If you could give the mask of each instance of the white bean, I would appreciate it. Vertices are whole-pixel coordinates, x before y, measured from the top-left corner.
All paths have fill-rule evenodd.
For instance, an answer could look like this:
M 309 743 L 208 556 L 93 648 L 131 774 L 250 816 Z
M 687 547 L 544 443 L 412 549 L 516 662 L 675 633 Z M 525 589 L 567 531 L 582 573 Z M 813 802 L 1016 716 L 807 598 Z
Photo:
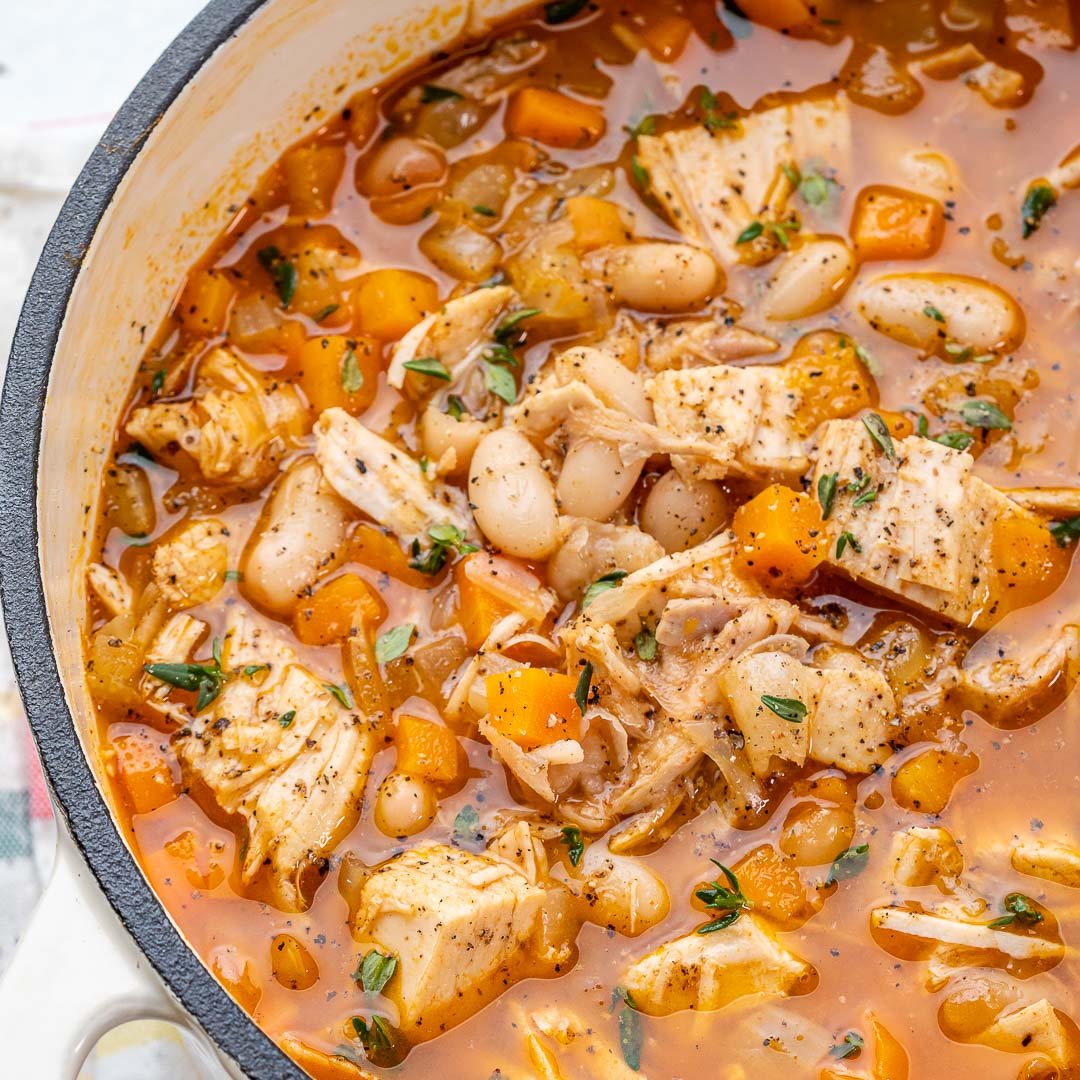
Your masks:
M 464 415 L 458 420 L 433 405 L 425 409 L 419 425 L 419 434 L 425 453 L 432 462 L 438 463 L 447 451 L 454 450 L 455 464 L 446 474 L 452 477 L 460 477 L 466 475 L 477 445 L 486 433 L 492 429 L 490 425 L 474 418 Z
M 654 419 L 653 410 L 645 390 L 644 381 L 638 373 L 627 368 L 608 352 L 588 347 L 578 347 L 567 350 L 556 358 L 556 373 L 560 382 L 564 384 L 574 380 L 583 381 L 608 407 L 620 410 L 646 423 L 652 423 Z
M 251 600 L 277 614 L 287 614 L 295 606 L 298 596 L 318 579 L 320 573 L 330 568 L 345 541 L 350 512 L 325 481 L 321 468 L 314 458 L 306 457 L 295 463 L 276 485 L 246 551 L 242 565 L 243 575 L 242 590 Z
M 861 288 L 858 308 L 874 329 L 903 343 L 925 350 L 932 350 L 939 341 L 946 340 L 981 351 L 1014 349 L 1024 338 L 1025 322 L 1022 310 L 1009 294 L 994 284 L 966 275 L 926 272 L 884 275 Z
M 446 169 L 445 157 L 436 145 L 406 136 L 399 136 L 383 144 L 366 163 L 359 178 L 362 190 L 369 196 L 389 196 L 408 191 L 418 185 L 435 182 L 442 178 Z
M 434 819 L 437 809 L 437 797 L 431 785 L 422 779 L 392 771 L 383 781 L 378 790 L 374 811 L 374 822 L 379 830 L 389 837 L 404 837 L 411 836 L 429 826 Z
M 684 550 L 705 540 L 730 519 L 730 508 L 724 490 L 716 483 L 708 480 L 685 481 L 674 469 L 663 475 L 652 487 L 642 505 L 639 514 L 640 526 L 660 542 L 668 553 Z
M 903 175 L 913 188 L 921 193 L 931 195 L 942 201 L 954 197 L 958 184 L 958 175 L 955 163 L 946 155 L 940 151 L 925 149 L 913 149 L 901 156 L 899 164 Z
M 563 523 L 569 526 L 564 540 L 548 566 L 548 583 L 564 599 L 578 599 L 586 587 L 602 575 L 616 569 L 633 572 L 663 557 L 665 551 L 656 540 L 633 525 L 628 526 L 603 524 L 586 519 L 568 520 Z
M 600 440 L 586 439 L 573 442 L 566 456 L 556 487 L 559 504 L 563 513 L 578 517 L 584 517 L 599 521 L 607 520 L 616 512 L 630 494 L 642 470 L 642 460 L 632 465 L 624 465 L 617 446 Z
M 769 319 L 788 320 L 800 318 L 822 311 L 836 303 L 846 290 L 854 275 L 855 269 L 854 255 L 841 239 L 826 237 L 808 241 L 787 254 L 767 284 L 762 308 Z
M 524 435 L 512 428 L 501 428 L 484 436 L 475 450 L 470 470 L 469 497 L 477 524 L 494 546 L 506 553 L 526 558 L 546 558 L 554 549 L 558 539 L 558 514 L 554 486 L 543 468 L 540 455 Z
M 710 254 L 694 245 L 661 241 L 651 241 L 637 244 L 613 246 L 601 249 L 586 257 L 585 265 L 606 283 L 614 300 L 642 310 L 662 312 L 685 312 L 700 308 L 724 287 L 722 271 Z
M 587 854 L 583 869 L 587 875 L 581 895 L 587 906 L 585 916 L 590 922 L 628 936 L 637 936 L 666 918 L 670 905 L 668 893 L 662 880 L 642 861 L 635 858 L 610 854 L 601 849 L 602 857 L 590 859 Z

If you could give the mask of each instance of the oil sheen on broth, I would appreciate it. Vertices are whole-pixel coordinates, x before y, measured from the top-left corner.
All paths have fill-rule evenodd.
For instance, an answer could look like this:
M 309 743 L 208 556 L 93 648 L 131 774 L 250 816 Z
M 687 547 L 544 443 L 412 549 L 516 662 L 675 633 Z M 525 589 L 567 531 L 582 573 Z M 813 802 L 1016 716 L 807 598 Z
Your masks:
M 313 1076 L 574 1077 L 928 1077 L 975 1069 L 988 1079 L 1080 1076 L 1079 977 L 1070 949 L 1080 911 L 1080 824 L 1072 797 L 1076 709 L 1068 698 L 1080 650 L 1072 551 L 1080 529 L 1073 367 L 1080 343 L 1080 140 L 1075 7 L 1064 0 L 846 0 L 605 5 L 559 0 L 357 97 L 273 167 L 187 281 L 137 374 L 103 481 L 96 562 L 90 567 L 86 657 L 103 763 L 126 834 L 169 913 L 238 1003 Z

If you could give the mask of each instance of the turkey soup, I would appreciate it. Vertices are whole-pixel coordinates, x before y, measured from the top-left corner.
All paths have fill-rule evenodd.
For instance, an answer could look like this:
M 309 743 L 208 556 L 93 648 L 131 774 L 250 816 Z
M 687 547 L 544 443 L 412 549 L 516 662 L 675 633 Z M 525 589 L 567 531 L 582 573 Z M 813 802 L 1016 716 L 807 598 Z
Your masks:
M 913 1080 L 975 1070 L 987 1080 L 1080 1077 L 1080 804 L 1076 801 L 1080 585 L 1070 566 L 1080 529 L 1080 452 L 1072 374 L 1080 346 L 1080 73 L 1074 54 L 1078 9 L 1066 0 L 742 0 L 736 4 L 553 1 L 352 100 L 276 163 L 195 267 L 141 362 L 105 473 L 88 592 L 86 663 L 114 805 L 146 875 L 188 940 L 243 1008 L 314 1078 L 780 1078 Z

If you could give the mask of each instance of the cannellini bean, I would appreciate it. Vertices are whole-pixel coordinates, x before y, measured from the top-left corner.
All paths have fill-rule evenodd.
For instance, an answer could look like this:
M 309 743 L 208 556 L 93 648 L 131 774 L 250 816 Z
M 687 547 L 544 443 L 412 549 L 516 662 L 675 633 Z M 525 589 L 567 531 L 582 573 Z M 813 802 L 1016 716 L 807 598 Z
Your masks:
M 419 434 L 424 451 L 431 461 L 438 464 L 445 454 L 452 450 L 455 456 L 453 466 L 447 469 L 447 475 L 454 477 L 464 476 L 467 472 L 477 446 L 486 433 L 492 430 L 491 425 L 472 417 L 462 416 L 458 421 L 433 404 L 425 410 L 419 425 Z
M 390 837 L 407 837 L 416 834 L 429 826 L 434 819 L 437 809 L 437 797 L 431 785 L 423 779 L 392 771 L 383 781 L 378 790 L 374 810 L 374 822 L 380 831 Z
M 710 297 L 722 290 L 724 283 L 721 270 L 709 253 L 691 244 L 658 241 L 650 241 L 637 244 L 612 246 L 600 249 L 585 258 L 586 269 L 598 275 L 606 284 L 613 299 L 641 310 L 663 312 L 685 312 L 701 308 Z
M 639 513 L 639 523 L 641 528 L 658 540 L 668 553 L 680 551 L 702 542 L 730 519 L 730 509 L 727 497 L 722 488 L 715 482 L 706 480 L 685 481 L 674 469 L 663 475 L 653 486 L 646 497 Z
M 548 583 L 564 599 L 579 598 L 586 587 L 602 575 L 616 569 L 633 572 L 663 557 L 665 552 L 658 542 L 635 526 L 602 524 L 585 519 L 564 519 L 565 538 L 548 566 Z
M 787 320 L 801 318 L 825 310 L 839 300 L 851 282 L 855 271 L 855 261 L 852 252 L 842 240 L 830 237 L 807 241 L 787 254 L 767 284 L 763 300 L 763 309 L 768 319 Z
M 580 897 L 586 903 L 585 917 L 590 922 L 628 936 L 636 936 L 656 925 L 668 915 L 670 903 L 666 886 L 646 863 L 633 857 L 614 855 L 595 844 L 587 853 L 583 868 L 587 876 Z M 589 858 L 598 847 L 600 855 Z
M 545 558 L 555 549 L 558 538 L 558 514 L 554 488 L 543 467 L 540 455 L 524 435 L 512 428 L 502 428 L 485 435 L 475 450 L 470 470 L 469 497 L 477 524 L 493 545 L 508 554 L 526 558 Z
M 957 167 L 949 156 L 939 151 L 926 149 L 912 149 L 901 156 L 899 164 L 903 176 L 912 188 L 924 194 L 932 195 L 942 201 L 953 197 L 959 184 Z
M 405 135 L 389 140 L 380 147 L 364 166 L 359 177 L 359 186 L 368 196 L 386 196 L 399 194 L 422 184 L 432 183 L 441 179 L 446 169 L 445 157 L 437 146 Z
M 271 943 L 271 969 L 276 980 L 284 987 L 294 990 L 307 990 L 318 980 L 319 972 L 317 964 L 305 946 L 290 934 L 278 934 Z
M 609 407 L 620 410 L 646 423 L 652 423 L 654 419 L 653 409 L 645 390 L 644 381 L 638 373 L 629 369 L 607 351 L 586 347 L 578 347 L 567 350 L 556 358 L 556 373 L 561 384 L 580 379 Z
M 628 497 L 641 473 L 643 461 L 625 466 L 616 445 L 599 440 L 586 439 L 574 442 L 566 455 L 556 488 L 560 508 L 566 514 L 603 521 L 611 517 Z
M 811 866 L 829 863 L 850 846 L 855 828 L 854 814 L 849 806 L 802 802 L 793 807 L 785 820 L 779 842 L 780 850 L 793 858 L 796 865 Z
M 1022 310 L 1009 294 L 994 284 L 969 276 L 941 273 L 926 272 L 884 275 L 862 287 L 859 296 L 859 310 L 875 330 L 913 347 L 928 350 L 944 339 L 982 351 L 1014 349 L 1024 338 L 1025 322 Z
M 242 591 L 254 602 L 278 614 L 287 614 L 292 610 L 300 593 L 313 584 L 321 573 L 333 563 L 345 541 L 350 512 L 325 481 L 320 467 L 313 457 L 298 461 L 276 485 L 246 551 L 242 567 L 244 573 Z

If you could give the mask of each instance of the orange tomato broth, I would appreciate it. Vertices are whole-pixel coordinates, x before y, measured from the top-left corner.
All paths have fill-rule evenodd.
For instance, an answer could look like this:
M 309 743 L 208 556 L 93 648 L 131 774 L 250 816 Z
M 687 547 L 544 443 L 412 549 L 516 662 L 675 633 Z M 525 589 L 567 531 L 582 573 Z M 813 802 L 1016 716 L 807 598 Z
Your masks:
M 557 135 L 543 153 L 571 168 L 616 163 L 612 200 L 635 211 L 640 233 L 675 240 L 679 234 L 643 201 L 633 181 L 633 128 L 650 114 L 661 131 L 695 109 L 703 86 L 717 93 L 720 111 L 746 111 L 768 95 L 813 92 L 838 80 L 853 97 L 854 166 L 839 195 L 835 232 L 844 234 L 861 187 L 898 184 L 895 160 L 905 148 L 927 144 L 951 155 L 962 181 L 945 207 L 944 238 L 931 266 L 998 281 L 1023 305 L 1029 326 L 1023 346 L 999 363 L 1023 385 L 1012 432 L 976 446 L 979 475 L 999 486 L 1076 484 L 1080 469 L 1070 363 L 1080 348 L 1080 320 L 1058 295 L 1050 263 L 1067 236 L 1080 236 L 1080 199 L 1061 198 L 1041 230 L 1021 247 L 1016 210 L 1030 177 L 1058 163 L 1078 137 L 1063 121 L 1080 110 L 1080 76 L 1073 51 L 999 42 L 998 30 L 970 38 L 1026 78 L 1025 101 L 1012 108 L 994 108 L 960 78 L 934 80 L 914 72 L 906 100 L 874 100 L 871 79 L 858 83 L 858 65 L 873 55 L 893 57 L 901 68 L 934 50 L 969 39 L 937 1 L 822 2 L 810 28 L 776 29 L 688 0 L 683 3 L 594 4 L 568 23 L 550 27 L 541 14 L 498 29 L 496 37 L 519 27 L 551 47 L 528 81 L 565 92 L 603 114 L 604 131 L 586 121 L 580 147 Z M 920 813 L 898 803 L 893 776 L 935 738 L 932 717 L 924 741 L 904 748 L 876 773 L 854 780 L 855 841 L 871 845 L 868 868 L 831 889 L 820 912 L 779 939 L 818 971 L 812 992 L 763 1005 L 741 1001 L 718 1013 L 644 1017 L 643 1075 L 711 1078 L 870 1075 L 875 1024 L 881 1024 L 905 1049 L 912 1079 L 975 1069 L 988 1080 L 1016 1077 L 1027 1059 L 948 1038 L 937 1019 L 944 992 L 924 989 L 925 964 L 883 949 L 869 932 L 868 909 L 889 899 L 889 839 L 899 828 L 940 823 L 962 842 L 968 883 L 995 903 L 1012 890 L 1027 893 L 1055 915 L 1066 946 L 1076 945 L 1080 907 L 1070 889 L 1014 872 L 1007 847 L 1014 835 L 1080 836 L 1073 759 L 1078 711 L 1072 698 L 1006 731 L 967 711 L 952 741 L 976 767 L 960 777 L 939 816 Z M 268 1035 L 364 1059 L 349 1022 L 367 1007 L 354 978 L 359 950 L 351 935 L 348 860 L 333 859 L 319 880 L 307 883 L 309 910 L 284 913 L 239 877 L 243 827 L 216 808 L 208 792 L 186 782 L 169 744 L 172 727 L 150 711 L 102 703 L 97 711 L 103 754 L 122 828 L 159 897 L 197 952 Z M 312 341 L 336 335 L 327 351 L 340 363 L 342 338 L 362 342 L 367 386 L 387 361 L 387 348 L 435 297 L 444 302 L 458 283 L 424 256 L 420 241 L 431 224 L 423 190 L 402 224 L 385 221 L 354 183 L 388 131 L 394 102 L 412 85 L 434 83 L 460 51 L 362 97 L 303 144 L 334 148 L 330 181 L 313 181 L 310 205 L 289 209 L 284 168 L 275 165 L 192 275 L 202 274 L 158 334 L 135 381 L 127 412 L 149 401 L 156 370 L 175 371 L 186 349 L 228 340 L 227 303 L 274 286 L 253 253 L 275 243 L 283 252 L 315 236 L 362 258 L 362 272 L 393 267 L 415 272 L 419 306 L 395 311 L 380 294 L 363 307 L 353 288 L 319 324 L 308 311 L 257 349 L 237 351 L 254 369 L 305 385 L 304 365 L 319 361 Z M 692 890 L 713 875 L 710 856 L 731 866 L 763 843 L 777 841 L 792 810 L 809 800 L 806 781 L 842 774 L 810 764 L 771 783 L 768 810 L 733 827 L 712 803 L 643 857 L 667 884 L 672 911 L 660 924 L 633 939 L 586 924 L 577 938 L 577 962 L 557 979 L 526 979 L 491 1000 L 482 1011 L 437 1038 L 410 1047 L 400 1075 L 455 1078 L 536 1076 L 516 1010 L 568 1002 L 617 1046 L 618 1029 L 608 1007 L 622 969 L 660 944 L 701 924 Z M 270 486 L 209 487 L 188 466 L 152 464 L 133 456 L 121 422 L 114 445 L 119 458 L 148 476 L 157 515 L 149 538 L 133 542 L 108 514 L 99 523 L 100 560 L 139 586 L 149 580 L 150 544 L 191 515 L 214 516 L 241 536 L 253 529 Z M 448 840 L 460 810 L 529 806 L 474 731 L 458 733 L 469 766 L 441 794 L 436 822 L 404 844 L 381 835 L 370 819 L 373 793 L 396 759 L 390 739 L 376 757 L 361 818 L 336 851 L 372 865 L 424 839 Z M 850 295 L 822 314 L 770 327 L 787 352 L 810 329 L 847 329 L 871 348 L 882 369 L 875 381 L 882 411 L 919 407 L 935 382 L 953 377 L 946 359 L 925 358 L 860 324 Z M 899 618 L 929 637 L 974 640 L 810 567 L 798 596 L 818 611 L 842 611 L 866 641 Z M 433 592 L 385 575 L 385 567 L 351 559 L 344 569 L 368 582 L 387 609 L 386 627 L 414 618 L 424 639 L 433 596 L 453 575 L 435 578 Z M 1007 615 L 982 643 L 1031 640 L 1080 599 L 1080 580 L 1063 554 L 1057 591 Z M 529 141 L 505 144 L 502 105 L 446 155 L 452 164 L 476 153 L 535 169 L 540 185 L 558 179 L 559 170 L 542 170 Z M 379 432 L 395 428 L 412 441 L 416 410 L 379 375 L 372 399 L 340 402 Z M 436 719 L 443 701 L 400 660 L 383 669 L 395 713 Z M 1070 951 L 1056 968 L 1025 980 L 1023 989 L 1080 1018 L 1080 967 Z M 283 933 L 303 944 L 314 976 L 296 987 L 274 977 L 276 942 Z M 313 669 L 344 682 L 338 648 L 304 643 L 284 620 L 278 628 Z M 536 372 L 552 348 L 589 332 L 582 324 L 530 335 L 525 372 Z M 212 602 L 191 610 L 220 636 L 227 603 L 244 603 L 243 582 L 231 580 Z M 848 1031 L 862 1032 L 868 1049 L 843 1061 L 800 1053 L 802 1045 L 840 1042 Z M 770 272 L 764 267 L 729 279 L 729 293 L 752 313 L 754 283 Z M 307 396 L 325 406 L 335 387 L 321 373 Z M 566 1080 L 595 1074 L 568 1056 L 559 1061 Z M 337 1076 L 336 1067 L 304 1061 L 316 1075 Z M 1010 270 L 1001 260 L 1020 251 L 1029 260 Z M 931 265 L 882 261 L 874 271 Z M 217 275 L 229 281 L 236 297 L 222 299 Z M 93 600 L 89 629 L 107 618 Z M 803 871 L 819 882 L 829 862 Z M 500 218 L 478 225 L 497 237 Z M 206 318 L 183 318 L 201 303 Z

